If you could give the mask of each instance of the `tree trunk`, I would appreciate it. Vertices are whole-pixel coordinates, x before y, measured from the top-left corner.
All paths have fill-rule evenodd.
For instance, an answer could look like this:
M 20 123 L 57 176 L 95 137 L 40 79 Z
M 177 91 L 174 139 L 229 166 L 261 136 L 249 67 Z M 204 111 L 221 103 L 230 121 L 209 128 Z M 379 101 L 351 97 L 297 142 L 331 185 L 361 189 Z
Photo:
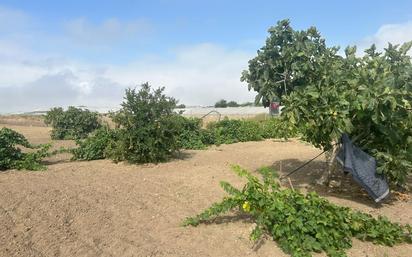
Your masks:
M 317 184 L 324 185 L 329 185 L 330 181 L 331 178 L 336 169 L 336 162 L 337 154 L 339 146 L 333 142 L 333 146 L 331 150 L 326 153 L 326 166 L 327 164 L 326 170 L 322 175 L 317 181 Z

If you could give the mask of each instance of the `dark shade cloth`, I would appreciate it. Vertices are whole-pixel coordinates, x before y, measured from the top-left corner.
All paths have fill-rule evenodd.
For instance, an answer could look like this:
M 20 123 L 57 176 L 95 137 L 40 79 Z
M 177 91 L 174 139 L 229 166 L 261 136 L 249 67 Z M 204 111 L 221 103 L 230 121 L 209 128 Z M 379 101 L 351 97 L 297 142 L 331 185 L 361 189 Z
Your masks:
M 383 175 L 377 174 L 376 169 L 376 159 L 369 155 L 353 144 L 348 135 L 343 133 L 341 140 L 342 147 L 340 149 L 337 155 L 337 159 L 343 167 L 345 172 L 351 173 L 354 180 L 362 186 L 367 192 L 372 199 L 376 202 L 380 201 L 389 195 L 389 187 L 387 181 Z

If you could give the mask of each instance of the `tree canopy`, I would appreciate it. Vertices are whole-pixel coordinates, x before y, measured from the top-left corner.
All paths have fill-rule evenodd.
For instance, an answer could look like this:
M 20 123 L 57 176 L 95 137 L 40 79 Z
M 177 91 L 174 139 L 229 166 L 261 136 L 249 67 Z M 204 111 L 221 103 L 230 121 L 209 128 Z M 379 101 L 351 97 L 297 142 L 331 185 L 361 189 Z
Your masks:
M 339 47 L 327 47 L 325 41 L 314 27 L 301 31 L 293 30 L 288 20 L 283 20 L 269 30 L 269 35 L 265 45 L 258 52 L 256 57 L 249 61 L 249 69 L 243 72 L 241 79 L 248 83 L 249 89 L 257 92 L 256 101 L 262 100 L 266 107 L 274 97 L 279 98 L 285 107 L 282 112 L 282 119 L 299 130 L 305 140 L 322 149 L 330 149 L 333 143 L 338 141 L 343 133 L 348 133 L 362 149 L 378 159 L 378 171 L 386 175 L 395 184 L 404 184 L 407 175 L 412 169 L 412 70 L 411 57 L 408 55 L 412 42 L 408 42 L 402 45 L 389 45 L 380 53 L 373 44 L 361 57 L 357 55 L 355 46 L 346 47 L 344 57 L 338 54 Z

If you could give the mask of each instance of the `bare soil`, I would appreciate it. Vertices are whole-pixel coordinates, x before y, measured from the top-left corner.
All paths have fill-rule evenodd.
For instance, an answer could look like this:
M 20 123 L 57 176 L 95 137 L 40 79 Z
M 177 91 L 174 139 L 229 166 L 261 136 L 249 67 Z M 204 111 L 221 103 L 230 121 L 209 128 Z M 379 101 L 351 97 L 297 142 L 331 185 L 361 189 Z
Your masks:
M 192 227 L 182 227 L 181 223 L 185 217 L 197 214 L 212 203 L 221 199 L 225 194 L 219 186 L 219 181 L 224 180 L 240 186 L 244 183 L 231 172 L 230 166 L 235 163 L 251 170 L 272 165 L 286 173 L 320 152 L 316 149 L 297 140 L 286 142 L 267 140 L 260 142 L 250 142 L 214 147 L 201 151 L 184 151 L 180 159 L 156 165 L 131 165 L 103 160 L 87 162 L 71 162 L 68 154 L 47 159 L 48 169 L 44 171 L 9 171 L 0 173 L 0 256 L 169 256 L 281 256 L 287 257 L 271 239 L 266 239 L 255 245 L 249 239 L 249 234 L 253 228 L 253 223 L 234 212 L 209 224 Z M 348 177 L 344 177 L 342 185 L 337 188 L 316 187 L 314 182 L 320 175 L 325 166 L 324 161 L 320 158 L 291 177 L 293 186 L 304 191 L 314 190 L 335 203 L 367 212 L 375 216 L 386 215 L 393 221 L 412 224 L 412 203 L 409 197 L 392 197 L 385 203 L 379 206 L 374 204 L 360 188 Z M 374 256 L 378 257 L 391 256 L 407 257 L 412 256 L 412 245 L 404 244 L 391 248 L 353 240 L 353 249 L 348 250 L 348 256 Z M 12 122 L 0 126 L 7 126 L 24 134 L 33 143 L 50 143 L 49 128 L 26 123 L 22 126 Z M 70 141 L 54 141 L 56 147 L 75 145 Z

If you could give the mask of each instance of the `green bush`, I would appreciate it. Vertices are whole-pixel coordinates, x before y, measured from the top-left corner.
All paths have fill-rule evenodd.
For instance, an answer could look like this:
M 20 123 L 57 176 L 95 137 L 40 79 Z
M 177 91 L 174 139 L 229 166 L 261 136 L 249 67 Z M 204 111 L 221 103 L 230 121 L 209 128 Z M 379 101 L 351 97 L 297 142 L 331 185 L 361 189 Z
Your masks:
M 218 101 L 217 101 L 214 106 L 216 108 L 224 108 L 228 107 L 227 105 L 227 101 L 223 99 L 222 99 Z
M 267 139 L 274 138 L 280 139 L 281 138 L 288 138 L 295 137 L 299 134 L 298 133 L 295 127 L 291 126 L 287 123 L 276 117 L 271 117 L 271 118 L 261 121 L 260 122 L 262 133 L 263 138 Z
M 40 170 L 45 168 L 41 163 L 42 159 L 50 155 L 48 151 L 52 145 L 41 145 L 37 146 L 31 145 L 25 137 L 17 132 L 8 128 L 2 128 L 0 131 L 0 170 L 15 169 Z M 38 149 L 27 153 L 23 153 L 18 146 L 20 146 L 31 149 Z
M 247 179 L 246 185 L 240 190 L 225 182 L 221 182 L 221 186 L 229 195 L 220 202 L 216 203 L 198 215 L 186 219 L 184 225 L 196 226 L 201 223 L 212 220 L 217 216 L 233 210 L 238 210 L 245 213 L 255 221 L 256 225 L 250 236 L 253 241 L 261 238 L 263 234 L 268 234 L 276 241 L 284 252 L 296 257 L 310 257 L 312 252 L 323 252 L 332 257 L 342 257 L 346 256 L 345 250 L 351 248 L 353 237 L 378 244 L 390 246 L 405 242 L 412 243 L 412 230 L 411 226 L 391 222 L 385 217 L 374 218 L 369 214 L 351 210 L 350 208 L 338 206 L 320 197 L 315 193 L 310 193 L 306 195 L 292 189 L 281 189 L 279 182 L 275 180 L 274 172 L 270 169 L 261 169 L 263 181 L 236 165 L 233 170 L 240 176 Z
M 52 139 L 75 139 L 86 138 L 88 134 L 101 127 L 98 113 L 83 109 L 71 106 L 65 111 L 60 107 L 53 108 L 49 111 L 47 113 L 44 120 L 47 125 L 51 125 L 53 129 L 52 130 L 51 135 Z
M 240 142 L 254 141 L 258 141 L 263 139 L 262 132 L 259 122 L 252 121 L 246 120 L 230 120 L 226 118 L 224 120 L 214 123 L 209 123 L 207 128 L 210 130 L 214 138 L 214 144 L 230 144 Z
M 186 118 L 182 116 L 177 117 L 181 123 L 180 127 L 180 131 L 178 139 L 180 148 L 185 149 L 195 149 L 197 150 L 206 148 L 208 144 L 207 140 L 204 140 L 204 130 L 202 127 L 202 120 L 197 118 Z
M 139 91 L 132 89 L 127 89 L 124 101 L 120 111 L 111 115 L 116 128 L 112 129 L 105 127 L 98 129 L 87 138 L 75 140 L 79 148 L 71 150 L 74 160 L 92 160 L 109 158 L 118 161 L 127 161 L 133 163 L 141 163 L 166 161 L 181 149 L 203 149 L 210 145 L 230 144 L 238 142 L 257 141 L 266 138 L 284 137 L 290 135 L 281 131 L 279 121 L 269 119 L 264 121 L 244 120 L 233 120 L 225 119 L 221 121 L 209 124 L 206 129 L 202 128 L 201 119 L 184 117 L 173 112 L 177 101 L 163 94 L 164 87 L 152 91 L 148 83 L 144 83 Z M 60 117 L 62 112 L 61 108 L 54 108 L 48 115 L 51 119 L 56 120 Z
M 107 127 L 103 127 L 96 130 L 84 140 L 79 139 L 75 140 L 78 147 L 72 150 L 73 157 L 71 158 L 74 160 L 94 160 L 103 159 L 107 158 L 107 153 L 109 145 L 113 144 L 117 139 L 116 130 L 111 129 Z
M 240 105 L 235 101 L 230 101 L 227 103 L 227 107 L 239 107 Z
M 178 139 L 181 129 L 181 123 L 178 115 L 173 112 L 177 102 L 174 98 L 168 97 L 163 94 L 164 88 L 159 88 L 152 91 L 148 83 L 144 83 L 139 91 L 132 89 L 127 89 L 121 110 L 113 115 L 112 118 L 118 128 L 116 132 L 116 141 L 113 141 L 108 147 L 106 152 L 107 156 L 115 161 L 127 161 L 131 163 L 137 163 L 160 162 L 168 160 L 171 157 L 180 149 L 180 144 Z
M 125 149 L 129 149 L 131 144 L 141 155 L 140 160 L 129 160 L 132 162 L 144 162 L 146 152 L 149 156 L 157 156 L 155 152 L 164 154 L 168 156 L 167 158 L 163 157 L 158 160 L 165 160 L 172 155 L 172 151 L 168 152 L 160 149 L 167 149 L 168 145 L 173 146 L 174 151 L 181 149 L 192 149 L 199 150 L 211 145 L 230 144 L 239 142 L 256 141 L 271 138 L 289 138 L 297 134 L 285 127 L 279 119 L 275 118 L 260 121 L 248 120 L 231 120 L 225 119 L 221 121 L 209 124 L 206 129 L 202 128 L 202 123 L 201 119 L 195 118 L 188 118 L 171 113 L 169 118 L 161 117 L 154 124 L 149 122 L 139 122 L 145 125 L 135 129 L 129 128 L 134 132 L 130 132 L 119 124 L 117 129 L 110 129 L 106 127 L 97 130 L 84 140 L 78 139 L 76 142 L 79 148 L 72 150 L 74 160 L 94 160 L 98 159 L 111 158 L 117 161 L 127 160 Z M 168 138 L 162 134 L 160 127 L 173 137 Z M 157 135 L 161 136 L 158 138 L 153 138 Z M 147 141 L 150 145 L 144 145 Z M 161 139 L 165 144 L 161 144 Z
M 230 144 L 240 142 L 255 141 L 259 141 L 263 139 L 278 138 L 289 138 L 297 135 L 296 131 L 287 126 L 278 118 L 269 118 L 271 119 L 257 121 L 253 120 L 230 120 L 226 118 L 222 121 L 209 123 L 206 129 L 203 129 L 201 125 L 201 120 L 197 119 L 191 119 L 180 117 L 182 124 L 181 129 L 181 133 L 179 137 L 180 146 L 184 149 L 203 149 L 210 145 Z

